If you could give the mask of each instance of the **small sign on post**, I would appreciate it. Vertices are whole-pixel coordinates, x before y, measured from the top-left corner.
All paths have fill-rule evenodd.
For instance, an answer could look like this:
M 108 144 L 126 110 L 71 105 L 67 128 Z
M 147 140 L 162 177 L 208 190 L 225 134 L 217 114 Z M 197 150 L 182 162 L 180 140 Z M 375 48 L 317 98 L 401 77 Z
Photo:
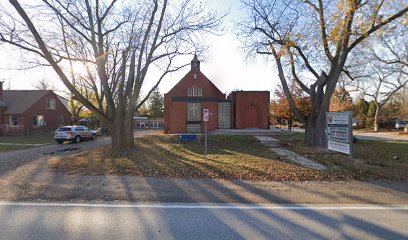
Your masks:
M 205 124 L 205 158 L 207 162 L 208 143 L 208 137 L 207 124 L 209 120 L 209 118 L 210 112 L 209 114 L 209 109 L 203 109 L 203 120 Z
M 208 122 L 209 120 L 209 114 L 210 116 L 209 111 L 209 109 L 203 109 L 203 120 L 204 122 Z
M 352 137 L 353 139 L 352 130 L 352 111 L 348 111 L 344 112 L 326 112 L 326 127 L 327 145 L 327 149 L 330 150 L 339 152 L 347 154 L 351 156 L 352 154 Z

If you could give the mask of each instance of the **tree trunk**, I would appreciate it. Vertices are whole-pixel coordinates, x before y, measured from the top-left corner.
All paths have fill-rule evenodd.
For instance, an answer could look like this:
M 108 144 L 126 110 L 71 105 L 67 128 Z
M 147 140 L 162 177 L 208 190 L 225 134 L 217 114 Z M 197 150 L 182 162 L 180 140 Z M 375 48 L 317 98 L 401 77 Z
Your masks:
M 306 124 L 305 129 L 305 141 L 306 145 L 311 146 L 315 146 L 325 148 L 326 146 L 326 135 L 325 130 L 326 126 L 326 111 L 320 111 L 310 116 Z
M 116 114 L 117 115 L 115 118 L 115 122 L 112 127 L 111 131 L 112 149 L 112 153 L 117 154 L 132 148 L 134 147 L 133 123 L 133 118 L 131 118 L 125 117 L 121 118 L 122 114 Z
M 292 118 L 293 117 L 289 116 L 288 121 L 288 130 L 291 131 L 292 131 Z
M 379 131 L 379 124 L 380 110 L 380 106 L 378 105 L 377 104 L 375 113 L 374 118 L 374 131 L 377 132 Z

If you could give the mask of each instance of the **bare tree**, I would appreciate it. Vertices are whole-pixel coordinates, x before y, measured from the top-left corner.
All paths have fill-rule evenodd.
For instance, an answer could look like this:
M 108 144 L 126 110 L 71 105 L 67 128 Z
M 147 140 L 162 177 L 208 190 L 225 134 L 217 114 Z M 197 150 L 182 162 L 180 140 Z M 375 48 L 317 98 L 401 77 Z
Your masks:
M 396 34 L 385 33 L 380 35 L 366 46 L 360 48 L 356 51 L 359 57 L 356 61 L 361 66 L 349 68 L 353 71 L 358 68 L 357 72 L 364 72 L 363 77 L 350 81 L 349 86 L 354 87 L 354 89 L 363 93 L 363 95 L 373 100 L 376 107 L 373 124 L 374 131 L 378 131 L 382 108 L 399 92 L 406 86 L 408 86 L 408 41 L 407 37 L 408 31 L 407 27 L 398 23 L 393 26 Z
M 112 148 L 114 153 L 133 147 L 133 115 L 165 77 L 169 74 L 182 68 L 185 64 L 180 64 L 178 57 L 205 49 L 201 42 L 203 34 L 216 32 L 223 18 L 212 12 L 207 12 L 202 5 L 189 0 L 183 0 L 176 3 L 170 3 L 166 0 L 137 1 L 99 0 L 92 1 L 58 0 L 43 0 L 39 5 L 23 5 L 17 0 L 8 0 L 15 12 L 10 11 L 10 5 L 2 7 L 2 18 L 0 22 L 0 40 L 11 45 L 40 57 L 44 63 L 51 66 L 76 100 L 93 112 L 111 128 Z M 140 98 L 141 87 L 154 68 L 159 74 L 156 83 L 144 98 Z M 77 62 L 86 68 L 85 80 L 80 83 L 74 73 Z M 89 100 L 84 92 L 79 91 L 80 87 L 92 90 L 96 103 Z
M 46 78 L 43 78 L 39 80 L 35 83 L 33 85 L 34 88 L 40 90 L 54 90 L 54 86 L 53 85 L 50 81 L 45 79 Z
M 306 134 L 305 140 L 306 144 L 316 146 L 326 146 L 325 128 L 326 113 L 329 109 L 331 97 L 342 74 L 350 74 L 345 66 L 349 53 L 371 35 L 405 14 L 408 10 L 407 1 L 394 2 L 382 0 L 365 1 L 359 0 L 342 1 L 310 0 L 246 0 L 242 2 L 247 12 L 248 19 L 239 24 L 239 33 L 246 50 L 251 53 L 265 54 L 274 58 L 278 70 L 281 83 L 289 102 L 291 108 L 296 116 L 305 124 Z M 309 117 L 305 118 L 299 113 L 289 89 L 289 81 L 295 81 L 311 98 L 311 111 Z

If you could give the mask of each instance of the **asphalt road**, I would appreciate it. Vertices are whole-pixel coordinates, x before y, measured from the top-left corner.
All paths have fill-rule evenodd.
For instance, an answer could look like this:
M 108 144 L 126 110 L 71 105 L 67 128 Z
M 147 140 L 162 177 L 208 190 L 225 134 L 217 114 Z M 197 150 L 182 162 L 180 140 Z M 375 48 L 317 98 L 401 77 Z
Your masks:
M 399 134 L 396 132 L 354 132 L 353 135 L 357 138 L 363 140 L 369 140 L 388 141 L 408 141 L 408 136 Z
M 0 233 L 1 239 L 394 239 L 408 239 L 408 206 L 385 207 L 378 205 L 346 205 L 340 206 L 328 205 L 324 206 L 318 205 L 226 205 L 166 204 L 124 205 L 96 204 L 66 204 L 56 203 L 52 204 L 0 202 Z

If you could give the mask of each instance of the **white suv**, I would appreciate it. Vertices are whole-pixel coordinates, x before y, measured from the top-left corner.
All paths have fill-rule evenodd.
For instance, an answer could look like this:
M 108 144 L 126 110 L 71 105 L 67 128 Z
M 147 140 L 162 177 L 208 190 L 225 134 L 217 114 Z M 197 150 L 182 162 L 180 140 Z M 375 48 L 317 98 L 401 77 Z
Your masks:
M 407 126 L 408 124 L 406 121 L 397 121 L 395 125 L 395 127 L 398 131 L 400 128 L 403 128 Z
M 79 143 L 83 140 L 88 139 L 95 140 L 97 135 L 95 131 L 84 126 L 64 126 L 60 127 L 55 131 L 54 138 L 57 142 L 61 144 L 65 141 L 71 141 L 75 143 Z

